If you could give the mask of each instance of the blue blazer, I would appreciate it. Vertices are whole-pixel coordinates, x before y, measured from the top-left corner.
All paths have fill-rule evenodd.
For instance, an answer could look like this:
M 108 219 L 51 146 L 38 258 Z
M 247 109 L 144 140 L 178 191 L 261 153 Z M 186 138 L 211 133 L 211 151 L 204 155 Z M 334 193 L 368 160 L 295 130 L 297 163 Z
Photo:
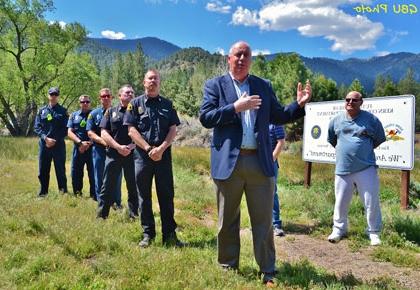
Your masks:
M 237 100 L 237 96 L 231 76 L 227 74 L 208 80 L 205 84 L 203 102 L 200 109 L 200 121 L 205 128 L 213 128 L 213 135 L 211 145 L 211 174 L 214 179 L 225 180 L 230 177 L 237 161 L 242 141 L 242 135 L 243 133 L 240 113 L 236 113 L 234 107 L 233 103 Z M 263 101 L 257 112 L 257 116 L 254 130 L 255 130 L 259 163 L 264 174 L 269 177 L 274 176 L 274 165 L 272 155 L 271 142 L 269 136 L 269 124 L 283 124 L 292 121 L 305 115 L 304 109 L 300 107 L 296 101 L 285 107 L 279 104 L 271 85 L 270 81 L 251 75 L 250 74 L 249 79 L 250 95 L 259 95 Z

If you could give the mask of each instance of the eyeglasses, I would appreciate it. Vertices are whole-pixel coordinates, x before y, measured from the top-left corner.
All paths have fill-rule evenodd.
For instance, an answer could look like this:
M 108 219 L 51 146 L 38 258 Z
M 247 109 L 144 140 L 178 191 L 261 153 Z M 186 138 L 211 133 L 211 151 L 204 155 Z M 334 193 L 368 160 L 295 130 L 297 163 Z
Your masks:
M 362 101 L 362 99 L 351 98 L 347 98 L 345 99 L 346 103 L 351 103 L 349 102 L 357 103 Z
M 111 95 L 109 94 L 105 94 L 107 95 L 102 95 L 99 97 L 104 99 L 107 98 L 111 98 Z
M 80 101 L 81 104 L 88 104 L 91 102 L 89 101 Z
M 48 95 L 52 96 L 56 97 L 60 95 L 57 93 L 52 93 Z

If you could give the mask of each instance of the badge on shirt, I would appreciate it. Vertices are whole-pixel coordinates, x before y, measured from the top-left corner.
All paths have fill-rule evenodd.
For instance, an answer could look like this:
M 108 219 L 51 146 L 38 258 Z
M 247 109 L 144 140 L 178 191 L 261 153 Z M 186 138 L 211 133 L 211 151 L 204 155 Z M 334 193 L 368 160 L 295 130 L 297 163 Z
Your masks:
M 117 117 L 117 113 L 114 111 L 112 114 L 112 118 L 114 118 L 114 119 Z
M 48 113 L 47 118 L 48 121 L 51 121 L 53 118 L 51 114 L 52 113 Z
M 138 114 L 143 114 L 144 111 L 142 106 L 139 106 L 138 109 Z
M 127 107 L 127 111 L 131 111 L 132 109 L 132 105 L 130 102 Z

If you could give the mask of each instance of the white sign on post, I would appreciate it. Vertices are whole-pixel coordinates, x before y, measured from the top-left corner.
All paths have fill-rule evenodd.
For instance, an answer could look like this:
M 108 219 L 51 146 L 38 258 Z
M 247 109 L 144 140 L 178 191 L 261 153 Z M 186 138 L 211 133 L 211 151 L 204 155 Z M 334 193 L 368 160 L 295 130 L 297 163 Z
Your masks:
M 375 149 L 376 162 L 379 167 L 403 170 L 412 170 L 414 166 L 415 112 L 415 97 L 412 95 L 405 95 L 401 96 L 378 97 L 363 99 L 363 104 L 361 108 L 374 114 L 382 122 L 387 140 Z M 339 101 L 317 102 L 306 104 L 305 111 L 303 145 L 303 160 L 312 162 L 331 163 L 335 163 L 335 150 L 327 141 L 329 121 L 339 114 L 345 112 L 344 107 L 345 103 L 344 99 Z

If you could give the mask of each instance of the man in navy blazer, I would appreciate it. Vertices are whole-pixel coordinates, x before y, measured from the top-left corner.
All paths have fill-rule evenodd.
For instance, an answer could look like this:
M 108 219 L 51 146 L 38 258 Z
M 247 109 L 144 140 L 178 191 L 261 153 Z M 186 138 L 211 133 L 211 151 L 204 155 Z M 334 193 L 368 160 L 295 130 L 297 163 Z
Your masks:
M 252 56 L 250 47 L 246 42 L 241 41 L 232 45 L 228 55 L 229 73 L 207 81 L 204 87 L 204 97 L 200 112 L 200 121 L 205 128 L 213 128 L 213 136 L 211 146 L 211 175 L 216 185 L 218 206 L 218 262 L 224 269 L 238 269 L 239 265 L 240 241 L 240 205 L 243 192 L 245 192 L 251 222 L 255 257 L 263 277 L 263 283 L 273 283 L 275 271 L 275 251 L 271 218 L 273 205 L 274 179 L 273 160 L 269 135 L 269 124 L 283 124 L 297 119 L 304 116 L 304 105 L 311 99 L 311 87 L 308 81 L 304 90 L 299 82 L 297 92 L 297 100 L 285 107 L 279 104 L 269 81 L 260 78 L 249 74 Z

